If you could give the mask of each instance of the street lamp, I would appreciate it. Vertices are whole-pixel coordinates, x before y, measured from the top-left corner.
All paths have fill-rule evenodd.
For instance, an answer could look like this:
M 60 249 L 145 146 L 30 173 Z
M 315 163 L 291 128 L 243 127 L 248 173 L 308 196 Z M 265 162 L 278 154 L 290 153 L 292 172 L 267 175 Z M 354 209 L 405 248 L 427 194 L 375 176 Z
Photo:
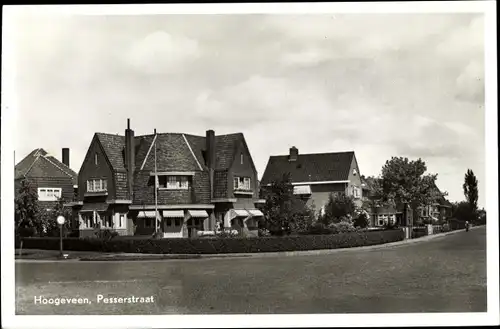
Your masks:
M 62 241 L 63 224 L 65 223 L 65 219 L 64 216 L 58 216 L 57 219 L 57 223 L 59 224 L 60 230 L 60 256 L 62 259 L 63 255 L 63 239 Z

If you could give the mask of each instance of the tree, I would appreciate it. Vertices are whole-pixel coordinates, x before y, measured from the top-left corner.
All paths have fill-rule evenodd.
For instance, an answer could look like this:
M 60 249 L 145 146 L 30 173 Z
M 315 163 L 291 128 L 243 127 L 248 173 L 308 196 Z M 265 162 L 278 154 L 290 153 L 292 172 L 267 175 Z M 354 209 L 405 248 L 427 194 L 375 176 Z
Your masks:
M 466 199 L 473 214 L 476 214 L 478 210 L 477 204 L 478 200 L 478 182 L 476 177 L 472 170 L 468 169 L 465 175 L 464 180 L 463 188 Z
M 401 204 L 405 206 L 404 215 L 406 217 L 406 208 L 409 204 L 414 211 L 420 206 L 429 204 L 437 198 L 435 183 L 438 174 L 425 174 L 427 170 L 425 162 L 420 159 L 413 161 L 408 160 L 408 158 L 397 157 L 393 157 L 386 162 L 382 169 L 382 176 L 381 174 L 383 196 L 385 201 L 392 201 L 396 204 Z M 446 195 L 443 192 L 442 196 Z
M 280 180 L 274 182 L 268 187 L 262 190 L 266 202 L 262 210 L 265 216 L 265 228 L 269 230 L 274 235 L 280 235 L 291 232 L 293 230 L 299 230 L 306 226 L 304 222 L 309 223 L 313 215 L 312 210 L 307 207 L 305 202 L 293 193 L 293 186 L 290 179 L 290 174 L 288 173 L 282 176 Z
M 354 217 L 354 227 L 365 228 L 369 226 L 369 217 L 366 211 L 362 210 L 364 211 L 360 211 L 358 215 Z
M 61 215 L 66 219 L 65 223 L 63 226 L 63 233 L 69 232 L 71 225 L 71 220 L 72 214 L 70 209 L 64 206 L 64 199 L 60 198 L 57 202 L 52 209 L 43 211 L 41 213 L 40 220 L 44 228 L 44 233 L 49 236 L 59 236 L 60 232 L 59 224 L 57 222 L 57 217 Z
M 31 181 L 25 179 L 21 181 L 19 191 L 18 189 L 18 194 L 15 199 L 15 224 L 16 232 L 21 233 L 21 231 L 26 232 L 29 230 L 36 231 L 29 234 L 20 234 L 23 235 L 31 235 L 42 230 L 41 224 L 39 220 L 39 216 L 40 212 L 38 204 L 38 196 L 36 188 Z
M 462 202 L 457 202 L 452 204 L 452 217 L 462 222 L 463 222 L 467 221 L 472 222 L 476 220 L 476 217 L 474 212 L 470 205 L 470 203 L 466 201 L 460 201 Z
M 353 215 L 356 208 L 353 198 L 342 193 L 335 194 L 331 193 L 328 200 L 327 204 L 325 205 L 324 214 L 320 218 L 320 220 L 323 224 L 328 225 L 332 223 L 339 223 L 343 217 L 351 218 Z

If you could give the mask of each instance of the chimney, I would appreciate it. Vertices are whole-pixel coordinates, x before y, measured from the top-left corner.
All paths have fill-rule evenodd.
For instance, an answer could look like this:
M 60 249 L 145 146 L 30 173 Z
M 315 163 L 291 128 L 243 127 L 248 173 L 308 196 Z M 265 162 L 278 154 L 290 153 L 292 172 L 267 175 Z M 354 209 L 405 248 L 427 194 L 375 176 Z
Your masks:
M 70 161 L 69 148 L 62 148 L 62 163 L 68 167 L 70 166 Z
M 206 163 L 209 171 L 210 193 L 211 199 L 213 198 L 214 184 L 214 180 L 215 158 L 215 132 L 212 130 L 207 130 L 206 133 Z
M 127 128 L 125 131 L 125 165 L 127 172 L 127 179 L 128 185 L 129 198 L 132 199 L 133 191 L 133 181 L 135 166 L 135 152 L 134 131 L 130 127 L 130 119 L 127 119 Z
M 294 146 L 292 146 L 289 151 L 289 161 L 296 161 L 298 158 L 298 149 Z

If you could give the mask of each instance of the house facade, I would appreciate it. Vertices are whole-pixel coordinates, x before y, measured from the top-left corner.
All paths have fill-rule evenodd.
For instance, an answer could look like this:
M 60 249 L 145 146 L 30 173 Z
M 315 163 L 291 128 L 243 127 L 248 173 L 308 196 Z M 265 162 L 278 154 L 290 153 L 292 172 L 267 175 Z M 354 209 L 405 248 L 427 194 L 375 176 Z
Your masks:
M 263 215 L 255 206 L 260 202 L 258 196 L 257 173 L 244 136 L 240 133 L 216 136 L 214 131 L 208 130 L 204 137 L 180 133 L 164 133 L 136 136 L 128 123 L 125 135 L 95 133 L 79 173 L 79 200 L 71 205 L 79 220 L 80 236 L 92 236 L 97 228 L 113 230 L 122 235 L 151 235 L 156 231 L 166 238 L 196 237 L 204 232 L 212 232 L 218 229 L 234 229 L 245 235 L 257 235 L 256 220 Z
M 374 190 L 374 186 L 377 182 L 378 178 L 370 177 L 365 178 L 365 176 L 361 177 L 363 194 L 363 208 L 367 211 L 369 218 L 369 227 L 382 227 L 390 224 L 393 225 L 397 223 L 401 224 L 403 220 L 403 214 L 404 208 L 403 206 L 389 205 L 379 203 L 378 197 Z M 408 208 L 406 213 L 409 213 Z
M 318 216 L 323 211 L 331 193 L 341 193 L 353 197 L 357 206 L 362 206 L 362 183 L 358 164 L 354 152 L 321 153 L 319 154 L 299 154 L 297 147 L 291 147 L 288 155 L 271 156 L 269 160 L 261 180 L 261 186 L 264 193 L 266 187 L 281 179 L 283 175 L 289 173 L 292 184 L 294 188 L 294 194 L 301 196 L 306 202 L 306 206 L 313 206 Z
M 452 205 L 445 197 L 438 187 L 434 184 L 432 191 L 433 197 L 433 201 L 429 204 L 418 208 L 417 211 L 419 222 L 426 223 L 431 223 L 442 222 L 452 217 Z
M 49 211 L 53 209 L 57 202 L 61 199 L 68 201 L 72 201 L 77 193 L 77 174 L 70 167 L 69 161 L 70 157 L 69 148 L 62 148 L 62 162 L 41 148 L 32 151 L 15 166 L 15 195 L 18 195 L 21 182 L 26 179 L 30 181 L 37 190 L 39 206 L 43 209 Z

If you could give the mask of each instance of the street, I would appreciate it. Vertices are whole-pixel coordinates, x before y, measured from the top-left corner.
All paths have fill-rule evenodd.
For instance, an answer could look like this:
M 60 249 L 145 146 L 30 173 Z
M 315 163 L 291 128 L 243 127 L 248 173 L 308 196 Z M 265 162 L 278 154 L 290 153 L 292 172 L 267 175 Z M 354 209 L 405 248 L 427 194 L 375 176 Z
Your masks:
M 16 314 L 23 314 L 198 314 L 319 313 L 486 312 L 486 229 L 482 227 L 420 242 L 378 249 L 343 252 L 327 255 L 252 258 L 95 262 L 72 261 L 64 262 L 16 262 Z M 34 302 L 43 298 L 86 298 L 90 303 L 51 305 Z M 103 303 L 104 298 L 124 297 L 130 300 L 133 295 L 135 299 L 152 297 L 153 302 Z

